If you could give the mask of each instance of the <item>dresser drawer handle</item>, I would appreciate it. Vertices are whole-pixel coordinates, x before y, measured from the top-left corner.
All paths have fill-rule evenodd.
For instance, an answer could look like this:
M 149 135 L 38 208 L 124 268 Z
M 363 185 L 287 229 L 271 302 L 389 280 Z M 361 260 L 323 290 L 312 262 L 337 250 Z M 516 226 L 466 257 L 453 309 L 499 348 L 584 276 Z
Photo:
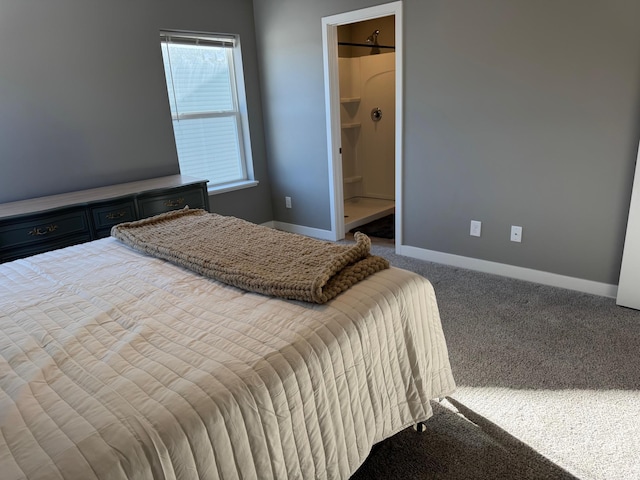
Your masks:
M 122 211 L 118 212 L 111 212 L 106 214 L 106 218 L 109 220 L 112 220 L 124 217 L 126 214 L 126 212 L 125 211 Z
M 164 202 L 164 205 L 167 207 L 174 207 L 181 206 L 185 202 L 184 198 L 179 198 L 176 200 L 168 200 Z
M 28 235 L 35 236 L 41 236 L 46 235 L 55 231 L 58 227 L 58 225 L 51 224 L 43 229 L 39 228 L 41 227 L 36 227 L 32 230 L 28 232 Z

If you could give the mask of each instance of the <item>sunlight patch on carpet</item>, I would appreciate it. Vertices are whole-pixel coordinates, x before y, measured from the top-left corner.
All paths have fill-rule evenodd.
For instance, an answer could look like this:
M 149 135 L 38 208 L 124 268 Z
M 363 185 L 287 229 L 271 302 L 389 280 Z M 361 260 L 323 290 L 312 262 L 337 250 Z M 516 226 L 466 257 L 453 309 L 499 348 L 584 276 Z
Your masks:
M 640 417 L 640 391 L 608 390 L 522 390 L 499 387 L 460 387 L 451 397 L 469 409 L 493 423 L 566 470 L 581 478 L 599 480 L 640 478 L 640 463 L 636 460 L 640 450 L 640 439 L 632 433 L 637 430 L 636 423 Z M 629 459 L 624 466 L 620 464 L 619 458 Z M 591 462 L 581 462 L 586 457 L 590 458 Z M 587 471 L 586 465 L 593 465 Z M 617 442 L 617 438 L 627 440 Z

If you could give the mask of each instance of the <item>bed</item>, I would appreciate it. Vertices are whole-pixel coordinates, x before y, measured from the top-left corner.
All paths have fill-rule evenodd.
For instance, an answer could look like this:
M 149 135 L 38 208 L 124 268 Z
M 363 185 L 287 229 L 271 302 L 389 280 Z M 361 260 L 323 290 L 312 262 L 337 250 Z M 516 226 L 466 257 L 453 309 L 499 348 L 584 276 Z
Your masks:
M 237 288 L 133 249 L 112 237 L 0 264 L 0 475 L 3 480 L 27 479 L 348 479 L 364 461 L 374 444 L 431 416 L 430 399 L 450 394 L 455 389 L 433 288 L 424 277 L 393 267 L 374 273 L 323 304 L 280 298 Z

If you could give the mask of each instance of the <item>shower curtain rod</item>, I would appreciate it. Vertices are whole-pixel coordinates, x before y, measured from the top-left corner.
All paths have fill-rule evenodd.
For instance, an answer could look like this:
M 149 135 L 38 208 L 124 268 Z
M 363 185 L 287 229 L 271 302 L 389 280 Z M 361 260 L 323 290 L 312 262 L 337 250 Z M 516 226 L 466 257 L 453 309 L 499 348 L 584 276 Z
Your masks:
M 348 42 L 338 42 L 338 45 L 343 46 L 354 46 L 359 47 L 378 48 L 395 49 L 395 46 L 390 46 L 371 44 L 354 43 Z

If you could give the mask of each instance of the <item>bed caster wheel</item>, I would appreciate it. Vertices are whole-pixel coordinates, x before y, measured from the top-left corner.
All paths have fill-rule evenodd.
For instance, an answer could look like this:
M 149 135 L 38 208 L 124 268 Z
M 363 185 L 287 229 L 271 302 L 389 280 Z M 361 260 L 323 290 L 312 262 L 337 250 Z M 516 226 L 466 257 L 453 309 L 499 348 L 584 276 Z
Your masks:
M 418 422 L 413 426 L 414 430 L 420 433 L 422 433 L 426 431 L 426 424 L 422 422 Z

